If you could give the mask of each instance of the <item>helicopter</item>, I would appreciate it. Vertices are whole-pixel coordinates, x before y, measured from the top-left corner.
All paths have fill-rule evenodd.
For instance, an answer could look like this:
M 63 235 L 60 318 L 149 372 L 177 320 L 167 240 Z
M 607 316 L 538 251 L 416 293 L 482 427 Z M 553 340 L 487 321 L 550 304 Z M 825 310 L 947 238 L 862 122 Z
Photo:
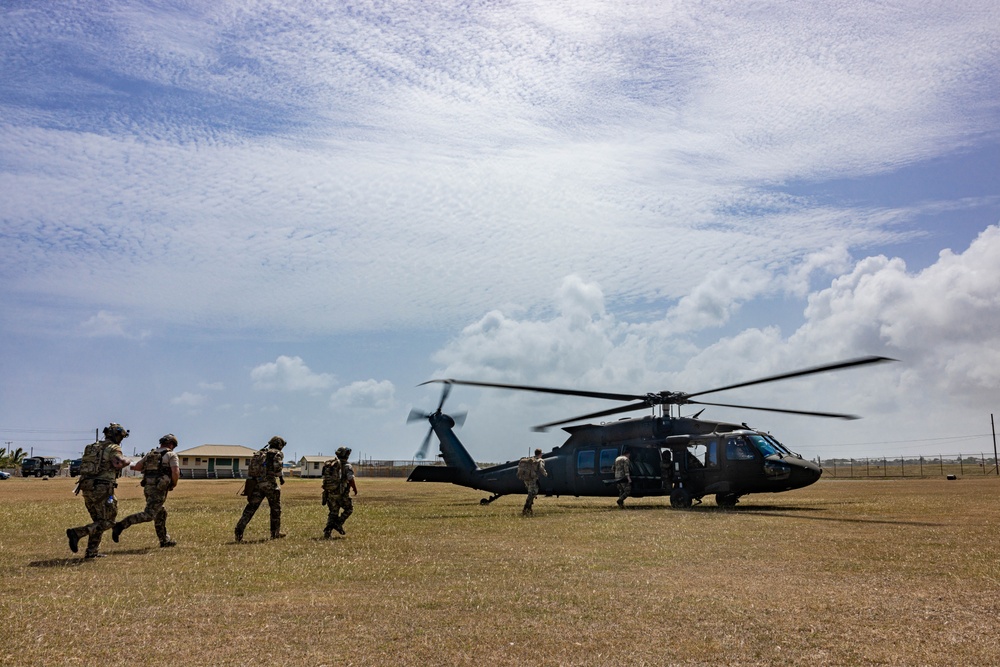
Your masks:
M 856 415 L 707 402 L 694 399 L 707 394 L 810 375 L 892 361 L 888 357 L 866 356 L 691 393 L 665 391 L 643 394 L 628 394 L 438 378 L 421 384 L 443 383 L 440 400 L 434 412 L 411 410 L 407 422 L 426 420 L 431 426 L 416 456 L 425 457 L 432 435 L 436 435 L 445 465 L 416 465 L 407 481 L 448 483 L 490 493 L 479 502 L 485 506 L 506 495 L 526 494 L 525 484 L 517 478 L 517 460 L 480 469 L 453 430 L 464 422 L 465 413 L 449 416 L 442 409 L 454 385 L 462 385 L 595 398 L 629 402 L 620 406 L 532 427 L 538 432 L 560 425 L 570 436 L 563 444 L 542 455 L 549 476 L 539 478 L 540 494 L 547 496 L 618 496 L 613 470 L 615 458 L 629 451 L 633 497 L 667 496 L 672 507 L 686 509 L 712 493 L 717 506 L 731 509 L 747 494 L 782 492 L 807 487 L 821 478 L 823 468 L 797 454 L 768 433 L 742 424 L 698 419 L 705 408 L 689 417 L 680 416 L 681 405 L 717 406 L 839 419 L 859 419 Z M 651 409 L 654 414 L 602 423 L 563 425 L 642 409 Z

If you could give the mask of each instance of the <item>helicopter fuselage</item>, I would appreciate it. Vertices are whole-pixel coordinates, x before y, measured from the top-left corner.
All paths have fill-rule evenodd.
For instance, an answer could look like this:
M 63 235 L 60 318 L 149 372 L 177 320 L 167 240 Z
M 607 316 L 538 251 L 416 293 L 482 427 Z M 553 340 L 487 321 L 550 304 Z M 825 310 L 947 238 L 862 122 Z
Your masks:
M 617 496 L 619 492 L 612 470 L 615 459 L 626 451 L 630 453 L 632 497 L 670 496 L 673 507 L 688 507 L 706 495 L 715 494 L 717 504 L 731 506 L 746 494 L 780 492 L 807 486 L 818 480 L 822 473 L 821 467 L 793 453 L 772 437 L 741 425 L 695 419 L 648 416 L 602 424 L 589 424 L 564 428 L 571 435 L 562 445 L 543 455 L 548 475 L 539 480 L 540 492 L 548 496 Z M 516 477 L 517 461 L 483 468 L 477 466 L 453 431 L 454 423 L 448 415 L 438 412 L 427 417 L 440 443 L 441 455 L 447 465 L 420 465 L 410 474 L 409 481 L 446 482 L 491 493 L 492 497 L 481 502 L 489 502 L 503 495 L 526 493 L 525 485 Z

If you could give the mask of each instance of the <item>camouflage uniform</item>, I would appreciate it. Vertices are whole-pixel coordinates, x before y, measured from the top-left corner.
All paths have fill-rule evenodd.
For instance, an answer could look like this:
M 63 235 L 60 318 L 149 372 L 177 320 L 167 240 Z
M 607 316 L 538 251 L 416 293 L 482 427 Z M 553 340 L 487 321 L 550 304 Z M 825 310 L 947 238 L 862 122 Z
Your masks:
M 532 460 L 535 462 L 533 470 L 533 474 L 529 477 L 523 480 L 527 490 L 527 497 L 522 512 L 523 515 L 531 515 L 533 512 L 533 503 L 539 492 L 539 477 L 543 477 L 548 475 L 544 462 L 541 457 L 540 453 L 536 453 Z
M 337 449 L 337 457 L 339 461 L 339 480 L 335 485 L 333 489 L 325 493 L 325 502 L 328 508 L 328 519 L 324 531 L 324 537 L 330 538 L 331 531 L 335 530 L 341 534 L 345 534 L 343 526 L 346 521 L 353 513 L 353 503 L 350 493 L 352 488 L 356 496 L 357 491 L 353 467 L 348 461 L 351 452 L 350 448 L 342 447 Z
M 631 493 L 632 487 L 630 473 L 631 475 L 630 460 L 626 453 L 617 457 L 613 465 L 613 474 L 616 479 L 621 480 L 618 482 L 619 496 L 617 502 L 618 506 L 624 508 L 624 501 Z
M 67 529 L 66 533 L 71 551 L 77 552 L 79 540 L 86 535 L 88 539 L 85 558 L 94 558 L 100 556 L 99 549 L 103 533 L 113 527 L 118 511 L 117 498 L 113 495 L 120 468 L 127 462 L 122 453 L 120 443 L 129 433 L 119 425 L 114 423 L 104 429 L 105 439 L 89 445 L 86 449 L 95 448 L 99 453 L 95 469 L 81 475 L 77 492 L 83 493 L 86 508 L 92 520 L 88 525 Z M 123 463 L 116 467 L 116 460 Z
M 166 527 L 167 511 L 164 505 L 168 493 L 173 487 L 173 471 L 178 469 L 179 465 L 178 457 L 170 447 L 162 446 L 163 441 L 169 436 L 164 436 L 159 447 L 153 450 L 138 464 L 132 467 L 143 472 L 142 484 L 146 503 L 145 509 L 141 512 L 130 515 L 114 525 L 112 536 L 115 542 L 119 541 L 120 534 L 129 527 L 135 524 L 153 521 L 155 532 L 161 547 L 173 547 L 177 543 L 168 536 Z M 174 447 L 177 441 L 173 439 Z
M 236 542 L 242 541 L 244 531 L 263 500 L 267 499 L 270 512 L 270 533 L 272 539 L 285 537 L 285 533 L 280 531 L 281 517 L 280 484 L 284 484 L 283 471 L 283 456 L 282 449 L 286 443 L 282 438 L 275 436 L 269 442 L 265 452 L 264 474 L 256 478 L 249 478 L 244 488 L 244 492 L 247 497 L 247 503 L 235 530 Z

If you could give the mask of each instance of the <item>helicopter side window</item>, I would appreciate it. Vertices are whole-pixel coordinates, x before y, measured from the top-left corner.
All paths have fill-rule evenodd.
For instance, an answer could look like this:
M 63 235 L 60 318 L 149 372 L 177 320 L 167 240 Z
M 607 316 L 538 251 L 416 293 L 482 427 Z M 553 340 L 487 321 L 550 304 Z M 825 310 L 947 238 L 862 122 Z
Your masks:
M 714 440 L 708 442 L 705 454 L 705 467 L 717 467 L 719 463 L 718 460 L 718 441 Z
M 752 460 L 755 458 L 753 448 L 743 438 L 735 437 L 727 438 L 726 447 L 726 456 L 727 460 L 737 461 L 742 460 Z
M 579 450 L 577 457 L 577 475 L 590 475 L 595 473 L 595 464 L 596 452 L 593 450 Z
M 600 473 L 612 473 L 614 462 L 618 455 L 618 449 L 602 449 L 600 452 Z

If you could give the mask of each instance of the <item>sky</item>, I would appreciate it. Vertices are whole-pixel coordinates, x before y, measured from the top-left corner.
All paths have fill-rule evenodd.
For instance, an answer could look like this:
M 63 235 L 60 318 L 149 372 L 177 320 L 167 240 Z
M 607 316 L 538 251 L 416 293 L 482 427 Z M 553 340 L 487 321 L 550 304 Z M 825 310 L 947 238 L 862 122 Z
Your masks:
M 710 407 L 701 418 L 748 422 L 810 458 L 992 454 L 991 415 L 1000 411 L 1000 10 L 993 0 L 817 3 L 562 0 L 453 2 L 26 2 L 10 0 L 0 9 L 0 442 L 38 454 L 72 458 L 110 421 L 131 429 L 125 451 L 146 452 L 166 432 L 177 434 L 181 450 L 206 443 L 262 446 L 276 433 L 288 440 L 286 456 L 328 454 L 347 444 L 357 458 L 410 459 L 423 439 L 427 425 L 405 421 L 410 409 L 434 410 L 442 387 L 425 380 L 451 378 L 620 392 L 697 391 L 864 355 L 891 356 L 896 362 L 712 394 L 704 400 L 861 415 L 849 421 Z M 469 412 L 459 436 L 478 461 L 503 461 L 562 443 L 565 432 L 531 433 L 530 426 L 612 407 L 608 402 L 462 386 L 452 391 L 444 410 Z

